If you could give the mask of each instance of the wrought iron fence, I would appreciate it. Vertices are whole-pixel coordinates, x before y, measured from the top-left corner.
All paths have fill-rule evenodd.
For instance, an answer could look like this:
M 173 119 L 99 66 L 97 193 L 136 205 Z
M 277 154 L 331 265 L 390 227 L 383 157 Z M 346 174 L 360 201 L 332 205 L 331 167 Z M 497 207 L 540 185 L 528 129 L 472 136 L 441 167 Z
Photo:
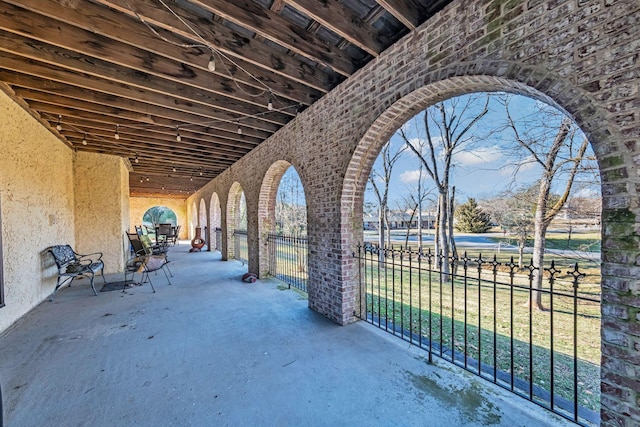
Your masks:
M 247 230 L 234 230 L 233 234 L 234 248 L 234 258 L 244 263 L 248 263 L 248 253 L 247 234 Z
M 308 270 L 307 265 L 308 243 L 307 238 L 302 237 L 288 236 L 272 234 L 268 235 L 269 253 L 269 274 L 289 284 L 289 287 L 293 286 L 303 291 L 307 291 Z
M 562 269 L 553 261 L 544 271 L 543 287 L 538 288 L 533 284 L 536 267 L 531 264 L 521 270 L 513 261 L 499 262 L 496 257 L 446 257 L 427 252 L 398 249 L 379 249 L 376 245 L 364 244 L 354 254 L 359 262 L 360 303 L 358 317 L 426 350 L 430 361 L 434 354 L 579 424 L 590 425 L 599 424 L 600 350 L 600 309 L 599 286 L 582 284 L 584 276 L 577 264 Z M 533 303 L 539 297 L 542 308 Z
M 215 246 L 214 250 L 222 252 L 222 229 L 218 227 L 216 228 L 215 229 Z

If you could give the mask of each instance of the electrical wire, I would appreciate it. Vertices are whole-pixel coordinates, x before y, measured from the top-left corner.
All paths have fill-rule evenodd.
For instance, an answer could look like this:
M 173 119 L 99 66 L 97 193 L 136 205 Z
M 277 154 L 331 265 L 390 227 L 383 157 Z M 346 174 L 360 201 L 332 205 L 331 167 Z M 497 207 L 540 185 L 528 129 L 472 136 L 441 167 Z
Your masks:
M 181 48 L 208 48 L 212 53 L 212 55 L 217 54 L 224 59 L 232 64 L 264 88 L 260 93 L 256 94 L 249 92 L 241 87 L 234 77 L 225 61 L 219 60 L 227 74 L 218 73 L 230 79 L 239 91 L 250 97 L 262 97 L 267 93 L 272 94 L 273 99 L 278 101 L 281 105 L 285 104 L 274 91 L 274 90 L 227 55 L 215 47 L 200 34 L 185 20 L 180 16 L 167 4 L 162 0 L 157 1 L 165 8 L 202 42 L 202 44 L 188 44 L 178 43 L 163 36 L 156 30 L 137 12 L 133 9 L 129 2 L 125 0 L 125 4 L 130 11 L 136 16 L 138 20 L 142 23 L 157 37 L 165 42 Z
M 218 53 L 222 57 L 226 59 L 266 89 L 262 95 L 267 91 L 271 92 L 273 90 L 267 86 L 267 85 L 234 61 L 222 52 L 216 48 L 210 43 L 201 35 L 186 21 L 181 17 L 174 11 L 162 0 L 157 1 L 162 5 L 175 17 L 184 25 L 213 52 Z M 238 87 L 239 90 L 243 90 L 239 86 Z

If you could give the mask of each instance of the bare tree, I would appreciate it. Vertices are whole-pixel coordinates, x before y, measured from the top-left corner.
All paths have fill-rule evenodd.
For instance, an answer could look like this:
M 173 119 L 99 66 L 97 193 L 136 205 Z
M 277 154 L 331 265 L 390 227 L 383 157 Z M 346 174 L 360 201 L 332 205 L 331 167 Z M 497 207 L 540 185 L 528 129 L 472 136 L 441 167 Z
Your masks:
M 542 170 L 538 185 L 534 223 L 534 242 L 532 262 L 535 267 L 533 285 L 535 289 L 542 289 L 546 232 L 551 222 L 567 201 L 576 176 L 583 168 L 583 161 L 589 160 L 585 154 L 589 144 L 572 120 L 554 108 L 538 103 L 538 113 L 535 118 L 535 123 L 523 123 L 514 118 L 509 107 L 509 97 L 504 101 L 507 126 L 516 142 L 526 153 L 526 162 L 533 162 Z M 542 292 L 534 291 L 528 304 L 543 310 Z M 564 181 L 558 193 L 559 197 L 553 201 L 551 197 L 554 181 Z
M 279 184 L 276 202 L 276 220 L 278 231 L 283 234 L 293 236 L 302 236 L 306 235 L 306 226 L 307 222 L 306 213 L 306 203 L 303 188 L 299 176 L 295 173 L 295 169 L 290 169 L 283 176 Z
M 389 191 L 393 168 L 406 148 L 403 144 L 394 148 L 390 139 L 382 149 L 380 155 L 382 171 L 375 168 L 371 171 L 369 178 L 369 183 L 375 194 L 379 205 L 378 214 L 379 230 L 379 245 L 381 249 L 385 247 L 385 230 L 388 240 L 388 246 L 390 246 L 390 232 L 388 218 L 389 204 Z M 382 249 L 380 252 L 380 260 L 384 261 Z
M 452 162 L 455 153 L 468 148 L 474 140 L 473 130 L 482 117 L 488 112 L 489 94 L 484 95 L 453 98 L 445 102 L 438 103 L 424 111 L 422 122 L 425 138 L 411 139 L 401 127 L 399 132 L 405 143 L 419 158 L 428 176 L 434 181 L 438 194 L 438 204 L 436 226 L 435 253 L 442 256 L 442 269 L 444 277 L 448 279 L 450 271 L 447 259 L 450 253 L 456 257 L 455 244 L 453 237 L 453 216 L 455 192 L 450 185 Z M 484 105 L 478 111 L 478 104 L 482 100 Z
M 537 189 L 534 185 L 527 188 L 522 188 L 518 190 L 506 190 L 488 204 L 488 208 L 494 221 L 502 227 L 505 233 L 508 231 L 510 235 L 515 235 L 518 249 L 518 264 L 519 268 L 524 268 L 524 252 L 527 240 L 532 236 L 534 228 L 535 202 L 535 193 Z
M 409 220 L 407 224 L 405 235 L 404 248 L 408 250 L 409 248 L 408 243 L 410 235 L 411 229 L 411 225 L 416 217 L 418 209 L 419 204 L 415 195 L 411 193 L 403 197 L 399 203 L 398 201 L 398 211 L 410 214 Z

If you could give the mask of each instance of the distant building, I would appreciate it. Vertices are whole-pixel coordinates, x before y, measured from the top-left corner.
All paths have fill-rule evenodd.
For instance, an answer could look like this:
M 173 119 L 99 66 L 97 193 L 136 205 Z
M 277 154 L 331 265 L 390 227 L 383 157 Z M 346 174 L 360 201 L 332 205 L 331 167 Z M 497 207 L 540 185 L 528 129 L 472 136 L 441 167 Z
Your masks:
M 412 217 L 411 212 L 405 212 L 398 210 L 394 210 L 389 212 L 388 216 L 389 226 L 392 229 L 397 229 L 418 228 L 418 215 L 416 214 Z M 378 215 L 366 214 L 363 217 L 363 230 L 378 230 Z M 433 229 L 435 224 L 435 217 L 427 212 L 423 212 L 422 217 L 422 228 L 427 229 Z

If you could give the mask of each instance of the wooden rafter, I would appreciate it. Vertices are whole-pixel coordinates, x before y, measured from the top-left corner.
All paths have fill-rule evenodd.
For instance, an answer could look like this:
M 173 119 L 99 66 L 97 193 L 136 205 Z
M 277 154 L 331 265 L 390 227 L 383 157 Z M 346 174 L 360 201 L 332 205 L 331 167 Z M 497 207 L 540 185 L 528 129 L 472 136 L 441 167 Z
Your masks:
M 336 76 L 311 67 L 279 50 L 258 45 L 252 39 L 232 30 L 213 20 L 189 20 L 189 12 L 172 2 L 172 10 L 181 18 L 189 21 L 190 26 L 203 38 L 211 43 L 216 49 L 238 61 L 238 65 L 254 76 L 262 76 L 266 70 L 271 76 L 263 81 L 280 94 L 287 94 L 289 86 L 295 87 L 289 79 L 299 84 L 313 88 L 312 95 L 316 98 L 326 92 L 337 83 Z M 139 0 L 134 3 L 137 7 L 133 11 L 128 7 L 132 4 L 127 0 L 96 0 L 135 19 L 143 18 L 147 23 L 171 32 L 191 43 L 202 43 L 201 39 L 186 28 L 169 11 L 159 8 L 156 0 Z M 234 77 L 249 82 L 250 78 L 236 67 L 231 67 Z M 197 62 L 205 68 L 211 52 L 206 49 Z M 142 28 L 139 23 L 133 21 L 136 35 L 141 32 L 151 33 L 147 28 Z M 120 40 L 135 44 L 135 38 L 123 34 L 117 36 Z M 169 42 L 158 47 L 160 52 L 170 51 L 172 46 Z M 159 43 L 157 37 L 150 36 L 151 40 L 146 45 Z M 282 80 L 275 76 L 282 76 L 287 80 Z
M 406 28 L 414 28 L 452 0 L 381 0 L 375 5 L 357 0 L 237 0 L 0 0 L 0 88 L 73 150 L 124 156 L 130 164 L 130 194 L 185 197 L 205 184 L 291 121 L 300 109 L 312 104 L 406 33 Z M 213 51 L 216 58 L 216 70 L 207 69 Z M 273 99 L 274 109 L 267 109 L 267 99 Z M 61 116 L 62 131 L 55 128 Z M 119 139 L 113 136 L 117 124 Z
M 359 18 L 351 11 L 342 4 L 335 0 L 325 0 L 321 2 L 314 0 L 282 0 L 289 5 L 345 39 L 356 46 L 373 56 L 378 56 L 385 46 L 385 42 L 380 40 L 381 36 L 369 23 Z
M 348 77 L 356 71 L 357 67 L 352 60 L 342 51 L 321 41 L 301 28 L 296 27 L 277 14 L 270 10 L 264 9 L 248 1 L 236 2 L 230 2 L 226 0 L 192 0 L 193 3 L 232 22 L 237 25 L 248 29 L 271 41 L 315 62 L 329 68 L 342 75 Z

